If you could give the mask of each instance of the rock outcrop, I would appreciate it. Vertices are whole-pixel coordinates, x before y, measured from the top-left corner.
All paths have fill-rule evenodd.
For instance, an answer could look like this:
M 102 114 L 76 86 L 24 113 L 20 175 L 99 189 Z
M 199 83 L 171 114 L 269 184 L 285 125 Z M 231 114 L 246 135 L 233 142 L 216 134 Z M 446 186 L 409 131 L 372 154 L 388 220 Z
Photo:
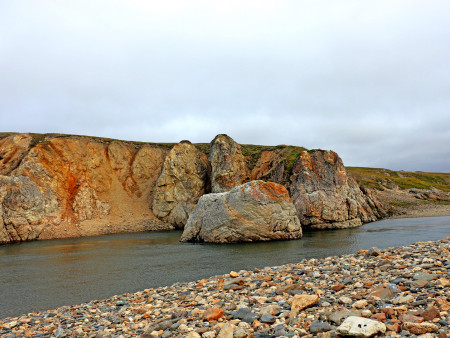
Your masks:
M 211 164 L 211 191 L 214 193 L 225 192 L 249 180 L 250 175 L 250 171 L 241 150 L 241 146 L 235 142 L 232 138 L 224 134 L 220 134 L 215 137 L 210 146 L 209 160 Z
M 276 182 L 280 184 L 289 185 L 289 171 L 288 167 L 285 162 L 285 154 L 278 150 L 273 150 L 269 151 L 262 151 L 260 156 L 256 164 L 251 173 L 251 180 L 260 180 Z
M 182 141 L 171 149 L 164 162 L 162 171 L 156 183 L 152 208 L 154 214 L 162 220 L 171 224 L 179 228 L 183 228 L 187 221 L 190 214 L 194 208 L 201 196 L 210 191 L 208 184 L 210 172 L 210 165 L 206 155 L 202 153 L 193 145 L 187 141 Z
M 199 242 L 222 243 L 296 239 L 302 237 L 302 229 L 293 204 L 285 187 L 276 183 L 260 181 L 252 181 L 236 187 L 226 193 L 213 193 L 202 196 L 188 220 L 181 238 L 181 242 Z
M 111 207 L 108 203 L 99 199 L 96 194 L 95 190 L 90 187 L 85 183 L 83 183 L 78 190 L 74 198 L 74 201 L 72 206 L 75 214 L 78 220 L 81 221 L 90 220 L 96 218 L 103 218 L 109 215 Z
M 340 158 L 333 151 L 307 151 L 303 148 L 283 145 L 274 147 L 247 145 L 241 146 L 226 135 L 219 135 L 209 144 L 192 145 L 188 140 L 177 144 L 148 144 L 80 136 L 0 133 L 0 184 L 2 195 L 0 203 L 1 225 L 0 234 L 2 242 L 86 236 L 122 232 L 183 228 L 201 196 L 210 192 L 225 192 L 250 180 L 260 180 L 282 184 L 289 192 L 302 225 L 314 229 L 338 228 L 356 226 L 384 217 L 384 209 L 372 190 L 359 186 L 348 176 Z M 17 210 L 13 208 L 12 200 L 17 204 Z
M 371 200 L 367 199 L 354 180 L 348 176 L 341 160 L 334 151 L 317 151 L 311 152 L 303 151 L 294 165 L 291 178 L 290 191 L 293 202 L 296 207 L 299 218 L 304 226 L 314 229 L 330 229 L 356 227 L 368 222 L 374 221 L 378 218 L 376 212 L 369 204 Z
M 423 200 L 442 201 L 446 201 L 450 200 L 450 193 L 447 193 L 441 190 L 440 190 L 433 187 L 430 189 L 421 189 L 413 188 L 409 190 L 409 193 L 413 195 L 415 198 Z
M 21 155 L 7 178 L 19 180 L 27 179 L 27 185 L 20 189 L 10 181 L 2 180 L 1 189 L 5 191 L 15 189 L 27 201 L 31 183 L 37 190 L 32 196 L 42 195 L 39 209 L 30 209 L 27 213 L 36 215 L 26 225 L 29 235 L 9 235 L 7 242 L 13 242 L 34 239 L 46 239 L 84 236 L 118 232 L 169 229 L 173 227 L 158 220 L 151 212 L 150 205 L 153 198 L 153 191 L 168 149 L 146 144 L 140 145 L 124 142 L 73 136 L 42 136 L 39 143 Z M 13 140 L 29 140 L 29 135 L 17 134 L 6 139 Z M 0 167 L 4 170 L 8 167 L 4 164 Z
M 20 162 L 26 154 L 30 148 L 32 140 L 32 137 L 28 134 L 14 134 L 0 140 L 0 175 L 7 175 L 18 166 Z
M 50 220 L 45 218 L 48 213 L 45 197 L 37 185 L 28 177 L 21 176 L 17 177 L 0 176 L 0 243 L 6 243 L 33 240 L 37 238 Z
M 256 165 L 252 171 L 252 179 L 262 179 L 284 184 L 288 189 L 294 204 L 297 210 L 297 214 L 304 228 L 319 229 L 331 229 L 355 227 L 367 222 L 375 221 L 385 215 L 385 208 L 370 189 L 361 189 L 353 178 L 349 177 L 339 156 L 333 151 L 314 150 L 309 152 L 296 148 L 286 154 L 284 149 L 272 151 L 263 151 Z

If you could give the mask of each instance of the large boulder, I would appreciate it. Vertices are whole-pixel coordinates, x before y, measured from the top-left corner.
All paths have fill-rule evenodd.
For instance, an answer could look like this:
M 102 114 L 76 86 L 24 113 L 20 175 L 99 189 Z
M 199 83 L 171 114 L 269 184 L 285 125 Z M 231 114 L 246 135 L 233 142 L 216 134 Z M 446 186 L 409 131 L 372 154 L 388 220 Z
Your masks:
M 348 176 L 341 159 L 335 152 L 318 150 L 310 152 L 303 151 L 293 166 L 290 184 L 289 188 L 293 202 L 297 210 L 297 215 L 304 226 L 314 229 L 331 229 L 356 227 L 368 222 L 376 221 L 383 213 L 383 207 L 369 189 L 362 191 L 354 179 Z
M 296 215 L 296 211 L 287 191 L 284 186 L 271 182 L 265 182 L 260 181 L 252 181 L 234 188 L 228 192 L 222 193 L 213 193 L 202 196 L 188 220 L 181 238 L 181 242 L 200 242 L 223 243 L 297 239 L 302 237 L 302 231 L 300 222 Z
M 232 138 L 224 134 L 220 134 L 215 137 L 210 146 L 209 160 L 211 164 L 211 191 L 215 193 L 228 191 L 248 180 L 250 175 L 250 171 L 241 150 L 241 146 L 235 142 Z
M 179 228 L 183 228 L 186 223 L 189 216 L 201 196 L 208 192 L 209 188 L 208 184 L 210 171 L 210 165 L 206 155 L 202 153 L 193 145 L 187 141 L 183 141 L 173 147 L 166 157 L 161 173 L 157 181 L 154 193 L 152 209 L 154 214 L 162 220 L 171 224 Z

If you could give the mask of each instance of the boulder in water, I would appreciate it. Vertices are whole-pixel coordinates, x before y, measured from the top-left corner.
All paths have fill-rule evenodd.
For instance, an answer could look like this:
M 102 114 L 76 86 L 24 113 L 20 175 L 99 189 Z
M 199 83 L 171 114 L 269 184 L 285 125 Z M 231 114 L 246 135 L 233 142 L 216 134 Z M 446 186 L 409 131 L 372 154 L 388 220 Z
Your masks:
M 207 194 L 201 197 L 197 205 L 188 220 L 181 238 L 181 242 L 200 242 L 223 243 L 297 239 L 302 237 L 302 229 L 293 204 L 285 187 L 272 182 L 252 181 L 236 187 L 228 192 Z

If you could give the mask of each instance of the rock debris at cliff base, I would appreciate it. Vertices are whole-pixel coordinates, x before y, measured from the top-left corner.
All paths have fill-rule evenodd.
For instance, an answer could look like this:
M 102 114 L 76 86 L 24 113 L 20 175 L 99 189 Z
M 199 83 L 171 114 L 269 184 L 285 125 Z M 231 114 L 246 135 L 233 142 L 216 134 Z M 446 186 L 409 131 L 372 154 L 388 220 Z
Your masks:
M 64 307 L 43 312 L 35 312 L 19 317 L 0 320 L 0 336 L 5 337 L 62 337 L 66 336 L 85 337 L 231 337 L 335 337 L 350 334 L 362 336 L 380 336 L 445 337 L 449 334 L 450 288 L 450 237 L 434 242 L 421 242 L 398 248 L 361 250 L 354 254 L 317 259 L 304 260 L 298 263 L 249 271 L 244 270 L 188 283 L 178 283 L 171 286 L 115 296 L 105 300 L 95 300 L 85 304 Z

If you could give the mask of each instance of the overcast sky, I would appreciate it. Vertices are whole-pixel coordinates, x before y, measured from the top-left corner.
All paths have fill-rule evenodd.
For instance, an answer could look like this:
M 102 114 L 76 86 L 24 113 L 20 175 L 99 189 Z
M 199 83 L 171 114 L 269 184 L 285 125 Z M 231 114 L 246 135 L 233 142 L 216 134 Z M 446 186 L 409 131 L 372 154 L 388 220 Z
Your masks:
M 186 139 L 196 142 L 209 142 L 216 134 L 226 133 L 240 143 L 272 145 L 285 144 L 336 150 L 346 165 L 380 167 L 398 170 L 450 171 L 450 1 L 380 0 L 375 1 L 303 0 L 287 1 L 232 1 L 68 0 L 12 1 L 0 0 L 0 131 L 67 133 L 154 142 L 175 142 Z

